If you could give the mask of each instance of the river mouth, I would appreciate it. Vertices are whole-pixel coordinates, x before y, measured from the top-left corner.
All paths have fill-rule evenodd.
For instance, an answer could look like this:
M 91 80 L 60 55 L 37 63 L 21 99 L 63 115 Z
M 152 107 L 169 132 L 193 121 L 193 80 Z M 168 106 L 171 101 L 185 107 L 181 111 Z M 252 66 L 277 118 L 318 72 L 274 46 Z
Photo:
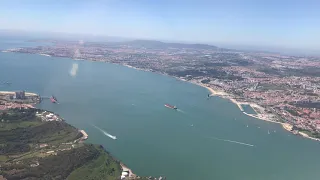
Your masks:
M 318 150 L 320 147 L 318 143 L 293 135 L 282 129 L 280 125 L 262 121 L 244 115 L 237 106 L 228 100 L 217 97 L 213 97 L 207 100 L 208 91 L 204 88 L 185 82 L 177 81 L 173 78 L 149 72 L 144 72 L 113 64 L 83 61 L 75 61 L 67 58 L 56 58 L 30 54 L 0 53 L 0 77 L 12 82 L 11 86 L 3 87 L 3 90 L 24 90 L 46 96 L 53 94 L 59 99 L 59 104 L 54 104 L 49 101 L 42 102 L 38 107 L 58 113 L 71 124 L 80 129 L 84 129 L 89 135 L 88 142 L 101 144 L 109 151 L 139 175 L 165 176 L 169 179 L 223 179 L 227 180 L 242 179 L 314 179 L 320 175 L 316 168 L 319 164 Z M 184 112 L 170 110 L 164 106 L 165 102 L 175 105 Z M 70 70 L 75 62 L 78 63 L 76 76 L 70 76 Z M 110 138 L 91 125 L 92 124 L 102 129 L 112 136 L 116 136 L 117 140 Z M 230 142 L 231 141 L 254 145 L 250 146 Z M 207 137 L 213 137 L 229 141 L 214 140 Z

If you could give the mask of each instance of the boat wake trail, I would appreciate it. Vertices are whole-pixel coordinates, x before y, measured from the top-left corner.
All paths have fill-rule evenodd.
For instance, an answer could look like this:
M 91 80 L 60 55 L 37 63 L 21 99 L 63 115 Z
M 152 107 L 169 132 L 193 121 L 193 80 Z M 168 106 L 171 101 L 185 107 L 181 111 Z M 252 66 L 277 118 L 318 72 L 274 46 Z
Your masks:
M 208 137 L 208 138 L 217 140 L 222 141 L 233 143 L 234 143 L 247 146 L 254 147 L 254 145 L 241 142 L 229 140 L 227 139 L 222 139 L 214 137 Z
M 185 113 L 183 110 L 179 109 L 177 109 L 178 112 Z
M 110 134 L 98 127 L 94 125 L 91 125 L 94 127 L 99 130 L 105 135 L 111 138 L 112 139 L 116 140 L 117 139 L 116 136 L 114 136 Z

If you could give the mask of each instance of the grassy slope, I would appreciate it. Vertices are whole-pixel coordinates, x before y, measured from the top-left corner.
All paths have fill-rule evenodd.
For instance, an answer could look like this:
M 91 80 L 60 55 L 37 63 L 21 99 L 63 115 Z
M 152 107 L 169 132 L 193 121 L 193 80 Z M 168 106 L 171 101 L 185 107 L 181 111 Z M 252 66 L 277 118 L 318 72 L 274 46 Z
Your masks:
M 0 131 L 6 131 L 15 129 L 20 128 L 34 127 L 42 124 L 41 119 L 35 116 L 35 112 L 38 111 L 33 109 L 27 110 L 22 110 L 15 109 L 11 110 L 5 111 L 0 111 Z
M 100 156 L 96 159 L 91 161 L 85 165 L 77 169 L 70 174 L 67 179 L 70 180 L 116 180 L 121 174 L 121 168 L 119 162 L 115 161 L 110 155 L 106 153 L 102 147 L 95 146 L 96 149 L 98 149 Z
M 88 144 L 74 144 L 72 150 L 58 151 L 71 146 L 62 144 L 61 143 L 71 142 L 79 137 L 78 130 L 65 122 L 42 122 L 34 116 L 35 112 L 31 111 L 26 112 L 14 110 L 4 114 L 0 112 L 0 120 L 5 120 L 0 123 L 0 167 L 1 165 L 0 174 L 9 180 L 12 179 L 23 179 L 27 180 L 40 179 L 62 179 L 79 180 L 84 179 L 88 180 L 92 179 L 96 180 L 103 179 L 107 179 L 114 180 L 119 178 L 121 173 L 121 168 L 119 163 L 100 146 Z M 49 143 L 48 147 L 40 149 L 37 146 L 41 143 Z M 59 153 L 56 155 L 49 155 L 45 152 L 52 150 Z M 39 161 L 40 165 L 36 167 L 29 166 Z
M 36 126 L 41 124 L 41 122 L 31 121 L 21 121 L 23 122 L 8 123 L 4 122 L 0 122 L 0 129 L 3 130 L 11 130 L 19 128 L 24 128 L 29 127 Z

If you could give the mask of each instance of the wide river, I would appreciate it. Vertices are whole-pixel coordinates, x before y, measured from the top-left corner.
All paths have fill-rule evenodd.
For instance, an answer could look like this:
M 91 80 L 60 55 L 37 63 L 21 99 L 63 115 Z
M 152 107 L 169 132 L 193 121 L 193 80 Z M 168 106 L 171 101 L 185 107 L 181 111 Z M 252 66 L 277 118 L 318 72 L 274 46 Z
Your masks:
M 66 58 L 56 58 L 30 54 L 8 53 L 0 53 L 0 82 L 9 81 L 12 86 L 0 85 L 0 90 L 24 90 L 37 93 L 43 96 L 50 96 L 54 94 L 61 104 L 53 104 L 48 101 L 43 101 L 38 107 L 57 112 L 69 123 L 80 129 L 84 129 L 89 135 L 88 142 L 102 144 L 113 155 L 131 168 L 136 174 L 144 176 L 150 175 L 155 176 L 165 175 L 169 180 L 312 180 L 320 179 L 320 143 L 296 136 L 284 130 L 277 124 L 269 123 L 246 116 L 229 100 L 216 97 L 207 100 L 207 90 L 201 87 L 169 77 L 149 72 L 140 71 L 117 65 L 105 63 L 84 61 L 77 61 Z M 2 39 L 0 43 L 0 49 L 36 45 L 22 40 Z M 178 112 L 164 107 L 165 102 L 179 107 Z M 110 138 L 108 134 L 116 136 L 117 140 Z

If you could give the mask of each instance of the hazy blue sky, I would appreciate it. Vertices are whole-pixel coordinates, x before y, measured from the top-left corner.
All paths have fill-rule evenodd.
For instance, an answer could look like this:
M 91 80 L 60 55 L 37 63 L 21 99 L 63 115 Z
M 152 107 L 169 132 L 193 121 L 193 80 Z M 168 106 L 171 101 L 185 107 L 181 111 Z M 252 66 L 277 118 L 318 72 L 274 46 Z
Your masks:
M 38 30 L 44 31 L 65 32 L 86 33 L 103 35 L 166 40 L 216 43 L 273 46 L 281 46 L 285 48 L 320 49 L 320 0 L 313 0 L 218 0 L 105 0 L 0 0 L 0 29 L 9 29 Z

